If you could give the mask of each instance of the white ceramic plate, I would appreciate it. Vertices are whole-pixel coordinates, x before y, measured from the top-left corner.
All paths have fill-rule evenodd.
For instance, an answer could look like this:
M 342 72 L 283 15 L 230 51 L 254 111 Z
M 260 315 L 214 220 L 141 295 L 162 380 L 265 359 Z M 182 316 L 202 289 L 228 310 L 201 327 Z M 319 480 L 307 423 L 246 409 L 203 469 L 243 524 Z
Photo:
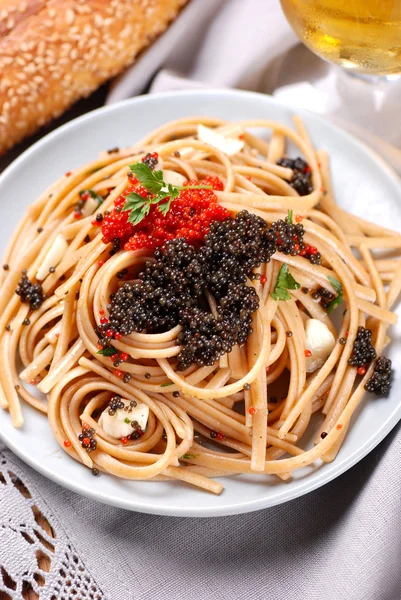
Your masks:
M 271 476 L 237 476 L 223 479 L 225 488 L 220 497 L 205 493 L 176 482 L 129 482 L 105 475 L 95 478 L 90 471 L 67 456 L 54 441 L 45 418 L 29 407 L 24 407 L 25 425 L 21 430 L 14 429 L 6 412 L 0 411 L 0 434 L 7 445 L 29 465 L 54 481 L 76 492 L 108 504 L 142 512 L 178 516 L 216 516 L 247 512 L 279 504 L 307 493 L 327 483 L 357 463 L 385 437 L 401 418 L 401 381 L 397 372 L 390 397 L 386 399 L 367 396 L 337 458 L 333 463 L 315 465 L 296 472 L 292 480 L 285 483 Z M 118 146 L 128 146 L 154 128 L 170 120 L 186 116 L 203 115 L 220 117 L 229 120 L 259 118 L 268 118 L 291 124 L 291 111 L 267 96 L 237 91 L 207 91 L 203 90 L 141 97 L 94 111 L 63 126 L 35 144 L 18 158 L 0 177 L 0 229 L 1 251 L 27 206 L 52 182 L 63 173 L 93 159 L 99 151 Z M 302 113 L 313 143 L 330 151 L 336 195 L 340 205 L 377 223 L 401 230 L 401 185 L 394 173 L 370 151 L 351 136 L 318 117 L 308 113 Z M 395 339 L 388 354 L 395 365 L 400 365 L 401 347 L 400 326 L 390 332 Z

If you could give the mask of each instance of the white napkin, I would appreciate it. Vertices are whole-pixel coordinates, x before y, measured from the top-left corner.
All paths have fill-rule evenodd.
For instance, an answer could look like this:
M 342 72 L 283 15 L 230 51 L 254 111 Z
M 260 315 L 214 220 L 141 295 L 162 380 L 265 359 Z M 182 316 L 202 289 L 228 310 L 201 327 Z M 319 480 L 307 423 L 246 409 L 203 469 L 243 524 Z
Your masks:
M 401 152 L 392 145 L 401 146 L 401 128 L 398 124 L 399 99 L 401 91 L 401 82 L 385 82 L 373 85 L 350 75 L 338 67 L 325 63 L 302 45 L 288 24 L 277 0 L 192 0 L 170 28 L 136 63 L 114 82 L 107 101 L 111 103 L 141 93 L 152 79 L 150 92 L 201 87 L 234 87 L 268 93 L 294 108 L 304 108 L 326 116 L 366 142 L 401 173 Z

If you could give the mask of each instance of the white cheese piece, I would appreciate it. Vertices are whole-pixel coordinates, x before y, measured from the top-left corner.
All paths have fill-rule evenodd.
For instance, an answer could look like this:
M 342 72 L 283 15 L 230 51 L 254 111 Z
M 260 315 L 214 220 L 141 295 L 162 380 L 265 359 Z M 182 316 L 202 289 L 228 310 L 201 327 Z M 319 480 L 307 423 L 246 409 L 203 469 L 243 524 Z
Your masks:
M 133 421 L 137 421 L 139 426 L 142 431 L 145 431 L 147 425 L 149 413 L 149 407 L 144 403 L 137 401 L 137 405 L 133 407 L 131 412 L 126 411 L 123 409 L 117 409 L 114 415 L 110 415 L 107 408 L 102 412 L 99 418 L 99 424 L 109 436 L 119 439 L 132 434 L 133 430 L 131 423 Z M 122 398 L 125 407 L 130 407 L 130 401 L 126 399 Z M 124 421 L 128 418 L 128 422 Z
M 99 205 L 99 201 L 94 198 L 90 197 L 84 202 L 84 204 L 82 210 L 82 215 L 85 217 L 92 215 Z
M 166 184 L 170 184 L 174 186 L 183 186 L 184 184 L 187 180 L 188 179 L 181 174 L 171 170 L 166 170 L 164 171 L 163 172 L 163 177 L 164 181 Z
M 335 338 L 334 336 L 325 324 L 317 319 L 307 319 L 305 327 L 305 349 L 311 352 L 311 356 L 306 358 L 306 372 L 313 372 L 322 366 L 334 348 L 335 344 Z
M 41 281 L 45 279 L 49 273 L 49 269 L 52 267 L 56 268 L 61 261 L 64 255 L 68 248 L 68 243 L 64 237 L 61 234 L 57 235 L 42 262 L 37 272 L 36 277 L 37 281 Z
M 237 154 L 244 146 L 244 142 L 245 141 L 230 137 L 226 137 L 221 133 L 200 124 L 198 125 L 197 134 L 199 140 L 211 145 L 227 155 L 230 156 Z

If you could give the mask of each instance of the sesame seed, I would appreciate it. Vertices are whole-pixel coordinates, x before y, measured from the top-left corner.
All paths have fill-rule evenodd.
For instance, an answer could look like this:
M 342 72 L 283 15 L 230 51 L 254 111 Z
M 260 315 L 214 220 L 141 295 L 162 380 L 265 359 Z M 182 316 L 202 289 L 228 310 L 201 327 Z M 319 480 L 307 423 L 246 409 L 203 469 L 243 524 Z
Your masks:
M 75 14 L 73 10 L 69 8 L 68 8 L 66 12 L 66 21 L 67 25 L 70 25 L 74 22 L 75 18 Z

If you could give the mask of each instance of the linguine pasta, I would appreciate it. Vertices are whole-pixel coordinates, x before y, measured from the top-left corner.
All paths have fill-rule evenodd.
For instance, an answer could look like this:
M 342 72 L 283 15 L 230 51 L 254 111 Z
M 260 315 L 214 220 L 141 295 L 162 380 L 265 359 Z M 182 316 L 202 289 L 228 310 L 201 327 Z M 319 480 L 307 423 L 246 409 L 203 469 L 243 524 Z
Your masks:
M 334 202 L 327 153 L 314 149 L 300 120 L 295 118 L 295 130 L 273 121 L 257 120 L 229 123 L 209 118 L 187 118 L 162 126 L 131 148 L 102 154 L 97 160 L 61 177 L 28 208 L 5 251 L 0 314 L 1 341 L 0 406 L 9 412 L 15 428 L 23 425 L 23 403 L 28 403 L 48 417 L 52 433 L 61 447 L 74 459 L 93 469 L 131 480 L 177 479 L 218 494 L 223 486 L 215 477 L 244 473 L 274 474 L 286 481 L 295 470 L 320 460 L 326 462 L 334 460 L 348 431 L 350 421 L 367 390 L 378 367 L 375 359 L 359 365 L 356 341 L 361 330 L 373 348 L 371 357 L 380 357 L 389 341 L 386 329 L 398 320 L 392 310 L 401 288 L 401 235 L 348 213 Z M 123 250 L 105 242 L 94 215 L 100 223 L 128 187 L 128 166 L 142 161 L 148 153 L 157 153 L 159 169 L 201 183 L 206 177 L 218 177 L 224 189 L 214 190 L 218 203 L 233 217 L 245 210 L 269 223 L 303 223 L 305 244 L 318 250 L 323 260 L 315 264 L 300 254 L 276 250 L 269 261 L 259 264 L 247 281 L 258 301 L 245 343 L 236 344 L 212 364 L 192 364 L 179 369 L 181 324 L 157 333 L 138 331 L 112 337 L 113 356 L 99 344 L 99 329 L 109 318 L 111 296 L 127 282 L 135 282 L 147 261 L 154 261 L 154 249 Z M 104 430 L 100 416 L 105 410 L 114 419 L 120 398 L 130 407 L 146 406 L 146 426 L 135 436 L 114 436 Z M 289 142 L 306 161 L 312 190 L 301 197 L 293 184 L 294 170 L 276 163 L 285 155 Z M 324 325 L 323 334 L 333 342 L 329 352 L 311 368 L 314 351 L 307 347 L 312 319 Z M 39 308 L 33 308 L 23 295 L 16 294 L 22 276 L 43 295 Z M 321 414 L 313 448 L 304 450 L 302 439 L 314 413 Z M 221 148 L 200 139 L 198 124 L 211 129 L 223 139 Z M 78 204 L 82 190 L 91 190 L 92 213 Z M 212 314 L 217 314 L 219 302 L 206 288 L 204 298 Z M 223 141 L 242 141 L 241 148 L 229 156 Z M 268 142 L 250 132 L 256 128 L 272 133 Z M 46 272 L 40 282 L 36 277 L 42 265 Z M 376 254 L 379 249 L 394 250 L 384 256 Z M 130 408 L 126 409 L 125 423 L 130 421 Z M 282 276 L 288 288 L 279 287 Z M 33 384 L 42 394 L 31 393 Z

